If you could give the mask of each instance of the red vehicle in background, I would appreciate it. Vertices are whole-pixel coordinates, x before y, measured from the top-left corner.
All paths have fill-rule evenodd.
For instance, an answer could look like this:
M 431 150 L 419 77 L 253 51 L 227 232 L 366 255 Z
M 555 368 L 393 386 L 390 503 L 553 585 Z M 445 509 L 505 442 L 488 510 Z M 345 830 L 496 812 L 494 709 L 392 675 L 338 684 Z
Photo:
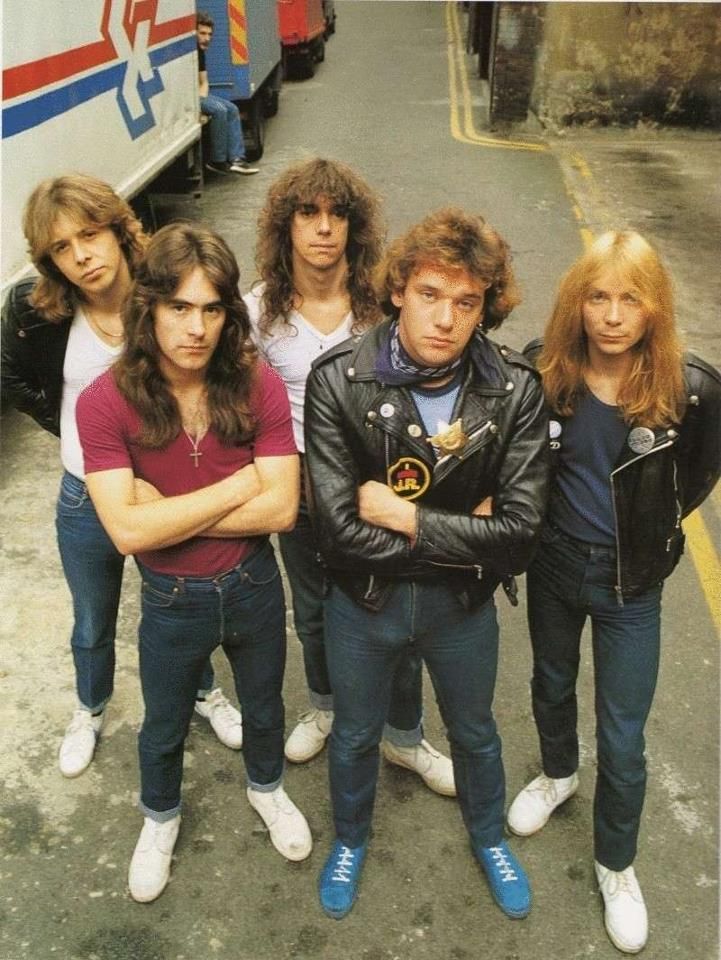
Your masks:
M 322 62 L 325 56 L 325 38 L 327 25 L 324 13 L 322 0 L 277 0 L 284 72 L 285 78 L 299 80 L 311 78 L 314 74 L 316 63 Z

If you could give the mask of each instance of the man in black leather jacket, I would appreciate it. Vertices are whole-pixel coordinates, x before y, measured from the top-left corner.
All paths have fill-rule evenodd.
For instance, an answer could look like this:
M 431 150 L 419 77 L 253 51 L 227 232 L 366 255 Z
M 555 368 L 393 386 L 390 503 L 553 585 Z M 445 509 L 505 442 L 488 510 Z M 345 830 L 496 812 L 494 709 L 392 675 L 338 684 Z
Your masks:
M 551 413 L 550 440 L 555 466 L 548 520 L 527 576 L 528 618 L 534 657 L 532 703 L 541 745 L 542 771 L 514 798 L 507 819 L 511 831 L 527 837 L 542 828 L 555 809 L 579 789 L 576 691 L 582 630 L 590 617 L 594 668 L 597 759 L 593 825 L 595 871 L 604 903 L 605 926 L 610 939 L 622 951 L 635 954 L 646 945 L 649 921 L 634 866 L 646 785 L 644 728 L 652 705 L 659 665 L 662 587 L 683 551 L 682 519 L 706 498 L 721 472 L 721 375 L 697 357 L 682 353 L 675 325 L 671 280 L 656 251 L 635 231 L 612 231 L 601 236 L 564 276 L 543 343 L 531 343 L 525 353 L 538 363 Z
M 378 771 L 378 750 L 393 672 L 403 648 L 415 644 L 427 663 L 448 732 L 461 809 L 475 855 L 486 872 L 494 898 L 507 916 L 522 917 L 530 910 L 530 892 L 524 872 L 503 840 L 504 773 L 492 706 L 499 636 L 492 594 L 500 581 L 526 569 L 544 516 L 548 475 L 547 424 L 539 378 L 525 358 L 486 339 L 483 331 L 498 326 L 518 301 L 507 244 L 481 219 L 450 208 L 432 215 L 391 245 L 378 275 L 381 300 L 393 319 L 327 352 L 313 368 L 306 396 L 306 450 L 314 522 L 331 583 L 326 603 L 328 658 L 337 711 L 330 739 L 329 765 L 336 839 L 320 880 L 321 905 L 330 916 L 342 918 L 352 907 L 367 846 Z

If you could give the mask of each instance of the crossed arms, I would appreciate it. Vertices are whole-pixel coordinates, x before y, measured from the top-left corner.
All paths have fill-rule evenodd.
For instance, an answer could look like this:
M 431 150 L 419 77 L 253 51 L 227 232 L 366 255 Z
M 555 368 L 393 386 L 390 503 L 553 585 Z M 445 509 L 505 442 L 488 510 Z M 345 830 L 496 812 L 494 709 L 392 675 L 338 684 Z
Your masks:
M 165 497 L 151 484 L 135 478 L 132 469 L 126 467 L 86 474 L 86 484 L 100 520 L 119 552 L 126 555 L 172 546 L 198 535 L 221 538 L 242 538 L 288 530 L 295 524 L 299 497 L 299 460 L 296 454 L 287 456 L 261 457 L 222 480 L 186 494 Z

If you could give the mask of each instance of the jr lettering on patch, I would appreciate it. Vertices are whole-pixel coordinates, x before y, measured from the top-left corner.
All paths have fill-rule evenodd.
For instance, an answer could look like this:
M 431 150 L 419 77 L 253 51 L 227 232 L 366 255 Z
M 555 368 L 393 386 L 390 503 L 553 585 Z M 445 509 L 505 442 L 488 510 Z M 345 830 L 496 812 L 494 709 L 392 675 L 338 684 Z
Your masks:
M 429 488 L 431 477 L 429 468 L 421 461 L 415 458 L 406 457 L 400 459 L 387 470 L 387 483 L 396 494 L 407 500 L 415 500 Z

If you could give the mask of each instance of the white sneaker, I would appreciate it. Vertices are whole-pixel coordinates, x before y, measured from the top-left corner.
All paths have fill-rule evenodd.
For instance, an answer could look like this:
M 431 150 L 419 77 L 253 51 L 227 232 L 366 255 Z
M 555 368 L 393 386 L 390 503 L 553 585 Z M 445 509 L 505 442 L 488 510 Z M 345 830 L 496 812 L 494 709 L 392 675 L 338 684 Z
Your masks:
M 211 726 L 221 743 L 232 749 L 241 749 L 243 739 L 241 712 L 237 711 L 223 694 L 221 688 L 216 688 L 206 696 L 205 700 L 195 700 L 195 711 L 201 716 L 209 720 Z
M 578 773 L 574 772 L 570 777 L 553 779 L 541 774 L 520 791 L 509 808 L 507 818 L 508 827 L 515 834 L 521 836 L 529 836 L 541 829 L 546 823 L 555 809 L 576 793 L 579 785 Z
M 456 791 L 452 761 L 435 749 L 427 740 L 423 739 L 419 744 L 408 747 L 398 746 L 385 739 L 381 743 L 381 752 L 387 761 L 418 773 L 430 789 L 444 796 L 456 797 Z
M 308 824 L 304 816 L 288 796 L 282 786 L 270 792 L 258 791 L 248 787 L 246 792 L 249 803 L 259 814 L 268 828 L 271 841 L 276 849 L 289 861 L 302 861 L 310 855 L 312 848 L 312 838 Z
M 285 755 L 288 760 L 295 763 L 302 763 L 309 760 L 321 751 L 331 730 L 333 721 L 333 711 L 313 709 L 300 716 L 298 723 L 289 736 L 285 745 Z
M 604 920 L 607 933 L 613 944 L 620 950 L 627 953 L 638 953 L 646 944 L 648 936 L 648 916 L 642 893 L 632 866 L 618 872 L 610 870 L 595 861 L 595 871 L 604 903 Z
M 171 860 L 179 829 L 181 818 L 179 814 L 173 818 L 161 823 L 146 817 L 130 863 L 128 880 L 131 896 L 138 902 L 149 902 L 160 896 L 169 881 Z
M 65 732 L 59 751 L 59 766 L 61 774 L 68 778 L 74 778 L 81 774 L 89 765 L 92 760 L 98 739 L 104 720 L 104 712 L 94 716 L 87 710 L 79 708 L 74 711 L 73 717 Z

